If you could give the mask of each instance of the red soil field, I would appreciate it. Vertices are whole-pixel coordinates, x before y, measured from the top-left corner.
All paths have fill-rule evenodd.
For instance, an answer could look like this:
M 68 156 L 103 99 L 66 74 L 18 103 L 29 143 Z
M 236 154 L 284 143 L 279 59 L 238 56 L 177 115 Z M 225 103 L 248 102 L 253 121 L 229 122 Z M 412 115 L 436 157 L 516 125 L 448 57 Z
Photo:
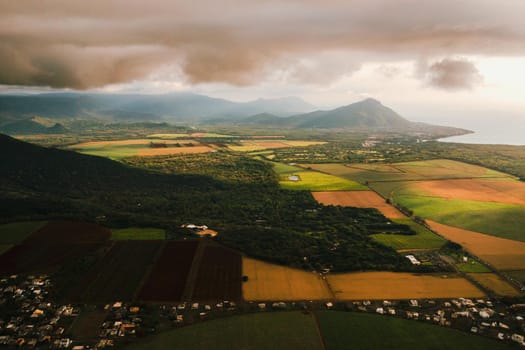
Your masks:
M 348 206 L 362 208 L 376 208 L 386 217 L 391 219 L 406 218 L 406 216 L 394 207 L 386 203 L 384 199 L 376 193 L 372 191 L 330 191 L 326 192 L 312 192 L 312 194 L 317 201 L 325 205 L 331 205 Z
M 47 224 L 27 238 L 23 243 L 24 244 L 36 245 L 45 244 L 74 244 L 89 243 L 104 242 L 110 238 L 111 232 L 109 229 L 93 223 L 66 221 L 52 221 Z
M 242 259 L 240 254 L 227 248 L 218 246 L 212 246 L 208 245 L 204 249 L 203 255 L 200 262 L 192 298 L 193 300 L 208 301 L 231 300 L 240 301 L 242 297 Z
M 166 244 L 160 256 L 143 286 L 137 299 L 151 301 L 177 301 L 181 300 L 185 287 L 187 278 L 191 268 L 198 243 L 197 241 L 173 241 Z
M 86 273 L 78 276 L 77 281 L 74 281 L 74 287 L 69 289 L 67 301 L 72 302 L 90 303 L 97 302 L 105 303 L 117 300 L 128 301 L 132 301 L 145 275 L 154 264 L 158 252 L 164 242 L 162 241 L 120 241 L 114 243 L 110 250 L 104 256 L 101 260 Z
M 58 221 L 50 222 L 30 236 L 19 245 L 12 248 L 0 257 L 0 274 L 4 274 L 41 272 L 50 273 L 54 271 L 62 265 L 75 260 L 101 247 L 110 237 L 110 230 L 96 224 L 80 222 Z

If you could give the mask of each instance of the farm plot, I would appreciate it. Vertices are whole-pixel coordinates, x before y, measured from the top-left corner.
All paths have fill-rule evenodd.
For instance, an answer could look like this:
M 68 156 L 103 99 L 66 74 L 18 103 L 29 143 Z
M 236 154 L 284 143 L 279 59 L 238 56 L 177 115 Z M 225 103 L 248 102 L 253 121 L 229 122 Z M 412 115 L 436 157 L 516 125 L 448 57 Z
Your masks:
M 68 300 L 73 302 L 92 303 L 106 303 L 116 300 L 131 301 L 140 285 L 146 272 L 154 265 L 156 256 L 164 241 L 121 241 L 114 244 L 110 250 L 97 264 L 78 280 L 74 287 L 70 291 Z
M 386 350 L 408 349 L 429 350 L 445 349 L 466 350 L 474 349 L 481 350 L 506 350 L 515 349 L 512 345 L 449 328 L 404 319 L 396 317 L 390 317 L 372 314 L 334 311 L 321 311 L 317 313 L 320 324 L 321 333 L 324 337 L 327 349 L 334 350 L 358 349 L 363 350 L 375 350 L 379 349 Z
M 233 151 L 242 152 L 250 152 L 269 149 L 285 148 L 290 147 L 305 147 L 313 145 L 325 144 L 327 142 L 309 141 L 299 141 L 277 140 L 264 140 L 242 140 L 236 145 L 228 145 L 228 148 Z
M 417 161 L 388 164 L 349 164 L 345 165 L 335 164 L 317 164 L 307 165 L 313 169 L 325 172 L 363 183 L 367 182 L 396 181 L 413 181 L 418 180 L 472 178 L 490 178 L 513 179 L 510 175 L 482 167 L 456 161 L 440 159 L 440 160 Z
M 294 349 L 311 350 L 318 350 L 323 348 L 314 317 L 310 314 L 305 314 L 297 312 L 280 312 L 247 314 L 203 322 L 190 326 L 165 332 L 133 342 L 127 349 L 134 350 L 190 349 L 201 350 L 257 350 L 261 349 L 286 350 Z
M 471 297 L 480 297 L 484 295 L 481 291 L 464 278 L 449 276 L 446 279 L 441 276 L 431 275 L 420 275 L 408 273 L 382 272 L 360 272 L 356 273 L 334 274 L 327 275 L 327 280 L 330 287 L 337 299 L 342 300 L 373 299 L 395 299 L 428 298 Z
M 199 241 L 173 241 L 167 242 L 157 261 L 142 288 L 137 299 L 151 301 L 177 301 L 181 300 L 197 247 Z
M 0 273 L 5 274 L 28 272 L 44 272 L 49 273 L 54 271 L 63 264 L 69 262 L 73 261 L 99 248 L 109 237 L 109 230 L 98 225 L 90 223 L 59 221 L 54 221 L 48 223 L 32 234 L 20 244 L 13 247 L 3 254 L 0 258 Z
M 239 301 L 242 297 L 241 289 L 242 261 L 240 254 L 224 247 L 216 246 L 206 245 L 198 267 L 197 276 L 193 290 L 192 300 L 210 301 L 227 300 L 232 300 Z
M 521 295 L 522 294 L 501 277 L 494 273 L 472 273 L 467 275 L 488 289 L 501 296 L 508 296 L 512 297 Z
M 433 221 L 427 220 L 427 224 L 431 227 L 430 228 L 446 238 L 463 246 L 468 251 L 489 263 L 496 268 L 502 270 L 518 270 L 525 269 L 525 243 L 507 239 L 492 236 L 459 228 L 441 224 Z
M 111 229 L 111 239 L 114 240 L 164 240 L 166 236 L 165 229 L 151 228 L 129 227 L 130 228 L 118 229 Z
M 416 232 L 416 235 L 383 234 L 385 233 L 370 235 L 374 240 L 380 243 L 398 250 L 425 249 L 440 249 L 446 242 L 446 240 L 424 227 L 407 218 L 408 219 L 394 219 L 393 222 L 410 226 L 412 230 Z
M 279 182 L 282 188 L 292 190 L 326 191 L 353 191 L 368 190 L 368 188 L 356 182 L 334 176 L 312 171 L 303 171 L 296 174 L 281 175 Z
M 242 284 L 243 295 L 245 300 L 318 300 L 329 299 L 333 297 L 325 282 L 319 274 L 300 270 L 268 263 L 253 259 L 247 258 L 243 258 L 243 275 L 248 277 L 248 280 Z
M 399 219 L 406 218 L 406 216 L 394 207 L 386 203 L 385 199 L 384 199 L 376 193 L 372 191 L 364 191 L 341 191 L 319 192 L 312 192 L 312 194 L 317 201 L 325 205 L 333 205 L 348 206 L 362 208 L 376 208 L 386 217 L 392 219 Z
M 30 235 L 34 232 L 43 227 L 47 223 L 44 221 L 35 221 L 31 222 L 20 222 L 5 224 L 0 225 L 0 245 L 12 245 L 20 243 Z
M 125 157 L 140 156 L 153 156 L 173 154 L 189 154 L 211 152 L 213 149 L 207 146 L 203 146 L 199 142 L 190 140 L 184 140 L 144 139 L 128 139 L 130 140 L 107 141 L 100 141 L 86 142 L 70 146 L 67 148 L 81 153 L 111 158 L 112 159 L 120 159 Z M 152 147 L 152 144 L 163 145 L 158 147 Z
M 482 181 L 474 180 L 452 180 L 397 183 L 397 187 L 391 194 L 395 202 L 413 211 L 415 215 L 448 225 L 505 238 L 525 241 L 525 235 L 521 229 L 525 224 L 525 204 L 519 204 L 520 201 L 525 201 L 525 195 L 522 195 L 523 185 L 516 181 Z M 464 184 L 464 189 L 458 188 Z

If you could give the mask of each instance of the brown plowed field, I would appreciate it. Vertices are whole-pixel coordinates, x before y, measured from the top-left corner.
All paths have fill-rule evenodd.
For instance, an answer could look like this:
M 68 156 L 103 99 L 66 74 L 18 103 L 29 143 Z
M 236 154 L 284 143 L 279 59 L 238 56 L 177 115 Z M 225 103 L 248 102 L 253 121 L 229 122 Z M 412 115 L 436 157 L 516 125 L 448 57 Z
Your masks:
M 97 249 L 109 239 L 111 233 L 108 229 L 92 223 L 60 221 L 53 221 L 45 225 L 23 241 L 21 244 L 13 247 L 0 257 L 0 274 L 44 272 L 49 273 L 53 272 L 62 265 L 75 260 Z
M 525 242 L 521 242 L 492 236 L 462 229 L 437 223 L 427 219 L 427 224 L 435 231 L 446 238 L 461 245 L 468 251 L 486 261 L 498 269 L 503 270 L 516 270 L 525 269 Z
M 242 269 L 242 259 L 240 254 L 227 248 L 216 246 L 211 246 L 207 245 L 204 249 L 203 255 L 200 262 L 192 298 L 194 300 L 210 301 L 227 300 L 239 301 L 242 297 L 241 289 Z
M 22 244 L 40 245 L 41 244 L 71 244 L 94 243 L 107 241 L 111 237 L 111 232 L 109 229 L 93 223 L 66 221 L 53 221 L 48 223 L 30 236 Z
M 145 273 L 149 270 L 155 262 L 154 260 L 159 249 L 160 249 L 164 241 L 119 241 L 114 244 L 106 255 L 92 268 L 75 283 L 75 287 L 70 290 L 68 301 L 75 302 L 89 303 L 98 302 L 105 303 L 117 300 L 131 301 L 140 285 Z
M 385 299 L 447 298 L 452 297 L 480 297 L 484 296 L 483 292 L 478 289 L 466 279 L 457 277 L 451 277 L 443 278 L 439 276 L 429 275 L 419 275 L 408 273 L 382 272 L 360 272 L 356 273 L 335 274 L 327 276 L 328 282 L 337 299 L 342 300 L 374 299 L 378 300 Z
M 321 300 L 334 298 L 325 282 L 319 275 L 319 274 L 277 265 L 249 258 L 243 258 L 243 275 L 248 276 L 248 281 L 242 284 L 243 296 L 245 300 Z
M 155 156 L 177 154 L 192 154 L 205 153 L 213 151 L 212 147 L 202 146 L 195 146 L 191 147 L 177 147 L 155 148 L 147 148 L 141 149 L 137 151 L 137 156 Z
M 450 199 L 457 199 L 490 202 L 496 202 L 523 205 L 525 204 L 525 183 L 511 180 L 507 181 L 499 180 L 467 179 L 457 179 L 453 180 L 447 180 L 425 181 L 414 183 L 413 185 L 418 191 L 432 196 Z
M 522 295 L 514 287 L 495 273 L 469 273 L 469 277 L 473 279 L 480 284 L 490 290 L 501 296 L 508 296 L 513 297 Z
M 394 207 L 386 203 L 384 199 L 376 193 L 372 191 L 331 191 L 327 192 L 312 192 L 312 194 L 317 201 L 325 205 L 333 205 L 348 206 L 362 208 L 377 208 L 385 217 L 392 219 L 406 218 L 406 216 Z
M 154 301 L 177 301 L 181 300 L 182 296 L 198 243 L 197 241 L 173 241 L 166 244 L 160 256 L 143 286 L 138 297 L 141 300 Z

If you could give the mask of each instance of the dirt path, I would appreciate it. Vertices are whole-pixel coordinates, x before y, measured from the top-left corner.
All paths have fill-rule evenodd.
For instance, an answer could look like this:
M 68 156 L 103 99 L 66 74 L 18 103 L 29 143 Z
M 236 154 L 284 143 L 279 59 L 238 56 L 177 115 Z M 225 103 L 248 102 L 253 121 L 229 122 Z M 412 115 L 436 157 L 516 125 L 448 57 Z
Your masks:
M 322 347 L 323 350 L 327 350 L 327 348 L 324 337 L 323 337 L 319 320 L 317 314 L 314 310 L 311 310 L 311 313 L 315 321 L 316 327 L 317 332 L 319 337 L 321 341 Z

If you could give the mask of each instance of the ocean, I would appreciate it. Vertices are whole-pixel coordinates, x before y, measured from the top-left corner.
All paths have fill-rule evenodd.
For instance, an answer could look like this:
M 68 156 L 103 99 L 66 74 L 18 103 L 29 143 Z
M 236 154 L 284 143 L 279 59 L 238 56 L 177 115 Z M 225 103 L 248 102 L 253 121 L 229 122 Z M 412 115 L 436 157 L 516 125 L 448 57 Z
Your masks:
M 458 136 L 454 136 L 440 139 L 437 141 L 444 142 L 464 143 L 477 144 L 493 144 L 516 145 L 525 145 L 525 121 L 521 122 L 508 123 L 504 122 L 484 123 L 482 125 L 472 126 L 461 126 L 467 129 L 474 131 L 475 133 Z

